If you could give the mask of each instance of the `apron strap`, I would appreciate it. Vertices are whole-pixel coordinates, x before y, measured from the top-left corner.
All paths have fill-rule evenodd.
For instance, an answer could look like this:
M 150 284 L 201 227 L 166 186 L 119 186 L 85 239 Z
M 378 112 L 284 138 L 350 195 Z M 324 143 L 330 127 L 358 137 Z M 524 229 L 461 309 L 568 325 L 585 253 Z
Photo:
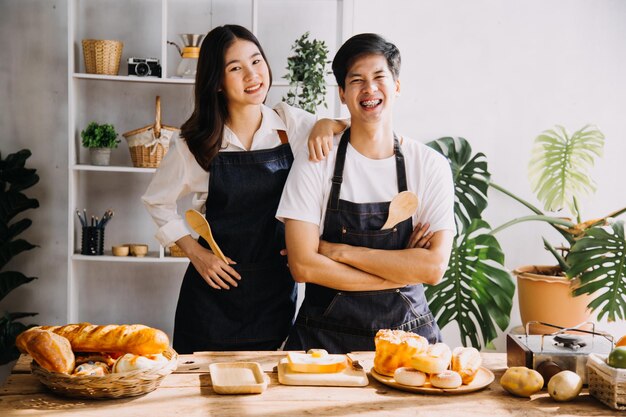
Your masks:
M 334 170 L 330 195 L 328 203 L 328 209 L 337 209 L 338 205 L 341 186 L 343 180 L 343 176 L 347 146 L 349 142 L 350 134 L 350 128 L 347 128 L 343 134 L 338 148 Z
M 398 187 L 398 192 L 407 191 L 406 170 L 404 157 L 400 147 L 400 143 L 397 136 L 394 131 L 394 152 L 396 160 L 396 168 Z
M 281 144 L 287 144 L 288 142 L 288 137 L 286 131 L 282 130 L 277 130 L 278 135 L 280 139 Z
M 350 134 L 350 127 L 343 134 L 337 151 L 337 155 L 333 175 L 330 196 L 327 205 L 329 209 L 337 209 L 338 205 L 341 186 L 343 179 L 343 175 L 347 146 L 349 142 Z M 407 188 L 405 161 L 404 158 L 397 135 L 394 132 L 394 155 L 395 155 L 398 192 L 406 191 L 408 187 Z

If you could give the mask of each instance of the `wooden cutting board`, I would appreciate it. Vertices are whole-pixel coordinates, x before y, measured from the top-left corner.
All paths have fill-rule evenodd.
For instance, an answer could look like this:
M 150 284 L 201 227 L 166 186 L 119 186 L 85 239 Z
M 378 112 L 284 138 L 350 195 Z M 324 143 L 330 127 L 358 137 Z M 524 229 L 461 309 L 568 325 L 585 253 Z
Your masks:
M 279 382 L 284 385 L 319 386 L 349 386 L 356 387 L 367 386 L 369 382 L 366 372 L 362 369 L 357 370 L 349 366 L 341 372 L 333 373 L 310 373 L 292 372 L 289 368 L 287 358 L 282 358 L 277 366 Z

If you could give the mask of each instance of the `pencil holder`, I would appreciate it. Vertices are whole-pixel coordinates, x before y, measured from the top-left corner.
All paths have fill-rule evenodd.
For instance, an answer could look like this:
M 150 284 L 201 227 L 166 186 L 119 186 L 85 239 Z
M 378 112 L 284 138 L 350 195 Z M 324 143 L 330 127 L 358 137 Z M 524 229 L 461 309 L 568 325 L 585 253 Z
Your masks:
M 103 255 L 104 247 L 104 229 L 94 226 L 87 226 L 82 228 L 82 237 L 81 254 L 86 255 Z

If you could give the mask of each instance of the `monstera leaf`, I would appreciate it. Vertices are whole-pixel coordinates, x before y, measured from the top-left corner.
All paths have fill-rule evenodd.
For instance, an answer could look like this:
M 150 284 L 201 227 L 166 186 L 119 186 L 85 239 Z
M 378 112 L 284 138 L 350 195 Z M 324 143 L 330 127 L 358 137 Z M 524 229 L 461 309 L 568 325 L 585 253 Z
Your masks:
M 594 300 L 588 305 L 591 310 L 598 310 L 598 320 L 607 315 L 610 322 L 617 319 L 626 320 L 626 272 L 626 241 L 624 233 L 624 221 L 618 221 L 607 227 L 594 227 L 587 230 L 584 236 L 572 248 L 567 260 L 570 266 L 567 274 L 570 278 L 578 277 L 581 285 L 574 291 L 575 295 L 586 294 L 594 294 Z
M 451 322 L 456 321 L 460 330 L 462 343 L 467 346 L 468 343 L 477 348 L 482 347 L 478 335 L 481 333 L 485 346 L 497 337 L 497 327 L 504 331 L 508 327 L 515 287 L 509 273 L 504 267 L 504 255 L 496 238 L 488 234 L 490 230 L 489 225 L 484 221 L 475 219 L 466 230 L 459 233 L 455 238 L 448 268 L 442 280 L 438 285 L 426 287 L 426 293 L 431 311 L 437 318 L 438 325 L 442 328 Z
M 467 228 L 471 223 L 473 219 L 480 219 L 483 211 L 487 205 L 487 191 L 489 187 L 490 174 L 487 170 L 486 156 L 482 153 L 472 154 L 472 149 L 469 143 L 463 138 L 444 137 L 426 144 L 445 156 L 448 160 L 451 166 L 455 188 L 455 216 L 458 227 Z
M 589 124 L 569 136 L 564 127 L 560 126 L 544 132 L 535 139 L 532 155 L 529 165 L 529 172 L 533 190 L 547 211 L 558 211 L 567 205 L 574 214 L 579 217 L 576 199 L 585 195 L 590 195 L 595 189 L 595 185 L 589 174 L 590 170 L 594 163 L 594 156 L 601 156 L 604 144 L 604 135 L 597 129 Z

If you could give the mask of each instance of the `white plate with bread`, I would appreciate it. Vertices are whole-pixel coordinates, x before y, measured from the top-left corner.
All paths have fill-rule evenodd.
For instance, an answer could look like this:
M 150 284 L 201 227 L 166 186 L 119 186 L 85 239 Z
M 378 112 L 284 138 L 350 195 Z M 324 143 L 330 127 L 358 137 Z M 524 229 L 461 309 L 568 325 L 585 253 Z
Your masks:
M 480 390 L 490 385 L 494 380 L 495 376 L 488 368 L 480 367 L 473 381 L 467 385 L 462 385 L 457 388 L 437 388 L 427 381 L 421 386 L 414 386 L 401 384 L 395 381 L 394 377 L 379 374 L 373 368 L 371 372 L 372 377 L 378 381 L 386 385 L 400 390 L 424 394 L 464 394 Z
M 392 387 L 406 391 L 429 394 L 463 394 L 479 390 L 488 386 L 495 378 L 493 373 L 488 369 L 481 366 L 482 359 L 478 350 L 472 347 L 457 347 L 452 350 L 446 343 L 437 343 L 431 344 L 423 337 L 414 333 L 399 330 L 381 329 L 376 335 L 375 339 L 376 351 L 374 359 L 374 366 L 371 370 L 372 377 L 382 383 Z

